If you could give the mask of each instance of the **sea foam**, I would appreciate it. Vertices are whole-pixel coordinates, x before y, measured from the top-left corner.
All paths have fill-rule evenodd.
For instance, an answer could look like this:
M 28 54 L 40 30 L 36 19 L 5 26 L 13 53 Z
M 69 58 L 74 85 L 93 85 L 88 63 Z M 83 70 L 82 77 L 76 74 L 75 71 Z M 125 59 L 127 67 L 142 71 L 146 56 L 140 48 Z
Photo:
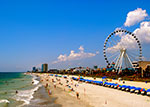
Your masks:
M 34 83 L 32 84 L 36 85 L 40 82 L 37 80 L 36 79 L 38 78 L 34 76 L 32 80 Z
M 34 75 L 31 75 L 33 78 L 32 77 L 33 85 L 36 85 L 40 82 L 36 79 L 39 78 Z
M 30 102 L 30 101 L 33 97 L 34 92 L 38 90 L 40 86 L 41 87 L 43 85 L 39 84 L 38 85 L 39 81 L 36 79 L 39 78 L 34 75 L 30 75 L 33 77 L 32 80 L 34 82 L 33 85 L 37 85 L 35 88 L 27 90 L 22 90 L 18 91 L 18 92 L 15 96 L 14 98 L 18 101 L 24 101 L 24 104 L 20 106 L 23 106 L 31 103 Z
M 41 87 L 42 86 L 40 83 L 39 85 L 32 89 L 28 90 L 24 90 L 18 91 L 18 93 L 13 97 L 18 101 L 24 101 L 24 104 L 21 106 L 27 105 L 25 104 L 30 104 L 30 101 L 33 97 L 34 92 L 38 90 L 40 86 Z
M 4 100 L 0 100 L 0 103 L 11 103 L 6 99 L 2 99 Z

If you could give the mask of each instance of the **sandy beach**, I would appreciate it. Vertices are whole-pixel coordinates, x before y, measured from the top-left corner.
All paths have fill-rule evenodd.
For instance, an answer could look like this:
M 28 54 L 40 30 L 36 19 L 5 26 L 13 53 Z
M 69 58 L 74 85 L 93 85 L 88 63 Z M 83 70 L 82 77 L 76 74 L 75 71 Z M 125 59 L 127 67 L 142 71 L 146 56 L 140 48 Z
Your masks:
M 58 106 L 67 107 L 71 107 L 69 106 L 78 107 L 91 107 L 89 106 L 98 107 L 150 107 L 150 97 L 142 95 L 134 94 L 136 93 L 131 93 L 123 91 L 117 89 L 109 88 L 101 86 L 90 84 L 88 83 L 75 81 L 70 78 L 73 76 L 66 77 L 68 78 L 61 77 L 49 76 L 49 74 L 35 74 L 37 75 L 41 78 L 41 82 L 46 88 L 48 94 L 48 91 L 51 91 L 50 97 L 55 98 L 54 103 L 60 105 Z M 129 84 L 136 86 L 147 87 L 149 86 L 149 83 L 147 84 L 140 82 L 126 81 L 125 83 L 126 85 Z M 79 94 L 79 99 L 77 99 L 76 95 L 77 91 Z M 94 78 L 86 77 L 84 78 L 92 79 Z M 118 82 L 117 80 L 113 80 L 112 82 Z M 95 80 L 101 80 L 99 79 L 101 78 L 97 79 Z M 56 85 L 56 89 L 55 87 Z

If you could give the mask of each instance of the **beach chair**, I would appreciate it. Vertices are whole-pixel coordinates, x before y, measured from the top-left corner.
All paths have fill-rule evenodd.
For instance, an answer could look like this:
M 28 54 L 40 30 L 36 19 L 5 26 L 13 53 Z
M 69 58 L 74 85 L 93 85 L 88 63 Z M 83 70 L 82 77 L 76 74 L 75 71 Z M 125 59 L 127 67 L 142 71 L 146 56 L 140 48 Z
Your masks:
M 126 86 L 126 87 L 125 91 L 130 92 L 130 87 L 132 86 Z
M 119 84 L 114 84 L 114 87 L 112 88 L 117 89 L 119 86 Z
M 140 91 L 142 95 L 146 95 L 147 93 L 147 89 L 146 88 L 142 88 Z
M 106 87 L 108 83 L 109 82 L 103 82 L 103 86 L 105 86 Z
M 115 84 L 116 83 L 111 83 L 111 86 L 109 87 L 113 88 Z
M 127 86 L 126 85 L 122 85 L 122 86 L 121 90 L 124 91 L 125 91 Z
M 90 83 L 91 83 L 94 81 L 92 80 L 87 81 Z
M 93 85 L 94 84 L 98 85 L 98 81 L 93 81 Z
M 135 92 L 135 88 L 137 87 L 134 86 L 130 86 L 130 88 L 129 88 L 131 93 L 134 93 Z
M 84 79 L 86 80 L 84 81 L 88 83 L 88 79 Z
M 107 87 L 111 87 L 111 84 L 113 83 L 107 83 Z
M 119 85 L 118 88 L 120 91 L 122 89 L 122 85 Z
M 101 81 L 99 81 L 99 85 L 101 85 L 102 87 L 103 82 Z
M 147 96 L 150 96 L 150 89 L 147 89 L 146 94 L 147 92 Z
M 140 87 L 136 87 L 135 89 L 135 93 L 140 94 L 142 92 L 139 90 L 143 89 Z

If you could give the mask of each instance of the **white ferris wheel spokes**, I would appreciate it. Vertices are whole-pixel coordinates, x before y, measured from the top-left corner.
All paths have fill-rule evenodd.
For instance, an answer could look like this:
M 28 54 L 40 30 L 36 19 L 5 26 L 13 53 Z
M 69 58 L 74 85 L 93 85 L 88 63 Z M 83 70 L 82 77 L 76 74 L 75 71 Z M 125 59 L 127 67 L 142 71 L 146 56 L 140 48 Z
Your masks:
M 132 62 L 135 61 L 141 61 L 142 59 L 142 48 L 139 40 L 138 39 L 133 33 L 126 30 L 124 30 L 120 29 L 122 30 L 117 30 L 111 33 L 106 39 L 104 44 L 104 48 L 103 51 L 104 57 L 106 61 L 106 63 L 110 66 L 113 62 L 114 64 L 114 68 L 117 69 L 115 70 L 119 72 L 124 68 L 133 68 Z

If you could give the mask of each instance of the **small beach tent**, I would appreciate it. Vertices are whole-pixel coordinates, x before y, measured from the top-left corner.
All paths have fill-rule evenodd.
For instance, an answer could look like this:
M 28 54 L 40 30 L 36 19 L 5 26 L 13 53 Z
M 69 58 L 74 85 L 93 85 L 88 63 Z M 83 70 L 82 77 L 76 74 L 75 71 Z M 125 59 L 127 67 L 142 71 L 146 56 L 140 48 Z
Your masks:
M 67 78 L 67 76 L 64 76 L 64 78 Z
M 58 75 L 58 77 L 62 77 L 62 75 Z
M 53 76 L 53 74 L 48 75 L 51 76 Z

